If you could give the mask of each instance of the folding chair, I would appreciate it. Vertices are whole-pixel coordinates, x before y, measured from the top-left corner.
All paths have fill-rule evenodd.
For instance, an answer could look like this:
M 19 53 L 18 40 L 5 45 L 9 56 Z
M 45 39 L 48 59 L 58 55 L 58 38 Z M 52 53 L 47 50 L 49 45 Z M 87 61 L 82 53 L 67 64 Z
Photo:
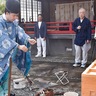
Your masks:
M 61 84 L 65 85 L 69 83 L 69 81 L 67 77 L 68 73 L 67 71 L 58 71 L 60 72 L 56 72 L 55 74 L 58 79 L 56 82 L 56 83 L 60 82 Z M 66 82 L 63 81 L 65 78 Z

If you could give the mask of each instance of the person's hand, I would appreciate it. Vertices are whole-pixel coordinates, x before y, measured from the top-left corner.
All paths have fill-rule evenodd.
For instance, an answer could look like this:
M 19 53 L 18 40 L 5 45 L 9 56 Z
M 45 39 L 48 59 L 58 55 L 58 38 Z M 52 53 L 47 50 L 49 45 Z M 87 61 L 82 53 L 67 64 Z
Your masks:
M 36 42 L 36 40 L 34 39 L 28 39 L 29 43 L 32 45 L 34 45 Z
M 37 40 L 36 36 L 34 39 Z
M 87 44 L 90 43 L 90 40 L 87 40 L 86 42 Z
M 46 39 L 44 36 L 43 40 L 45 41 Z
M 24 45 L 20 45 L 19 44 L 18 49 L 23 51 L 26 52 L 28 51 L 28 48 Z
M 94 36 L 95 41 L 96 40 L 96 36 Z
M 81 28 L 81 26 L 78 26 L 77 29 L 80 30 Z

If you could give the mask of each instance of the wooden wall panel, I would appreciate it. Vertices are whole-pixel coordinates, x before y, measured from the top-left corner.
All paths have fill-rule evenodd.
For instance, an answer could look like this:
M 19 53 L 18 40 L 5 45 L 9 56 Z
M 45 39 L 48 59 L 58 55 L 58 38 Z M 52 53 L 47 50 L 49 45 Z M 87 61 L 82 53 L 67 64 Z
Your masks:
M 52 2 L 50 4 L 50 21 L 53 22 L 55 21 L 55 4 L 56 3 Z
M 73 4 L 68 4 L 71 6 L 69 6 L 71 10 L 69 10 L 70 17 L 70 21 L 73 21 L 73 15 L 74 17 L 73 10 Z
M 90 19 L 91 20 L 93 20 L 94 16 L 93 17 L 92 6 L 92 2 L 90 1 L 83 1 L 85 2 L 80 2 L 68 3 L 60 4 L 56 4 L 56 21 L 72 21 L 76 18 L 78 17 L 78 10 L 82 7 L 86 9 L 86 17 Z
M 60 10 L 59 6 L 61 5 L 57 4 L 56 7 L 56 11 L 55 15 L 56 17 L 56 21 L 60 21 L 60 13 L 59 8 Z
M 90 17 L 89 10 L 89 5 L 90 7 L 89 3 L 84 3 L 84 6 L 82 7 L 86 6 L 85 10 L 86 8 L 86 17 L 89 18 Z
M 78 15 L 78 5 L 73 3 L 73 12 L 74 16 L 73 14 L 73 21 L 75 17 L 76 19 Z
M 60 21 L 64 21 L 64 5 L 62 3 L 60 6 Z
M 69 21 L 73 19 L 72 16 L 73 12 L 72 14 L 72 8 L 73 10 L 72 4 L 68 3 L 66 4 L 56 4 L 56 21 Z M 58 10 L 58 8 L 59 8 L 59 9 Z
M 69 21 L 70 14 L 69 11 L 70 10 L 72 9 L 69 9 L 69 4 L 67 4 L 63 6 L 65 6 L 65 14 L 66 12 L 65 17 L 65 21 Z

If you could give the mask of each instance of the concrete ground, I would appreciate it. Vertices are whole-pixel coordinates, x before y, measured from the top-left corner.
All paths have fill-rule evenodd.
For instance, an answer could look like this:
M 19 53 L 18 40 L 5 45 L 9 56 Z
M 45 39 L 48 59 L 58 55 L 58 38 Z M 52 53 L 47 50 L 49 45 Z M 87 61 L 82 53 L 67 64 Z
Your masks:
M 32 66 L 29 75 L 30 73 L 30 78 L 34 83 L 32 87 L 33 90 L 30 91 L 28 85 L 26 88 L 18 90 L 16 90 L 13 88 L 13 84 L 12 82 L 12 87 L 11 90 L 13 91 L 11 92 L 16 94 L 16 96 L 32 96 L 38 92 L 38 90 L 43 89 L 41 88 L 46 88 L 46 87 L 50 88 L 54 90 L 54 93 L 64 93 L 70 91 L 74 91 L 78 93 L 79 95 L 80 96 L 81 96 L 81 76 L 82 72 L 86 69 L 79 68 L 81 67 L 75 68 L 74 69 L 72 65 L 74 62 L 74 56 L 70 56 L 72 55 L 68 56 L 49 56 L 46 58 L 41 58 L 43 57 L 38 58 L 32 57 L 33 59 L 33 64 Z M 59 82 L 56 84 L 57 79 L 58 80 L 56 76 L 55 75 L 56 71 L 57 72 L 60 71 L 66 71 L 68 72 L 68 76 L 67 77 L 69 81 L 69 83 L 65 85 L 63 85 Z M 13 64 L 12 76 L 12 80 L 16 79 L 17 78 L 21 78 L 22 76 L 22 75 L 14 65 Z M 59 96 L 64 96 L 62 95 L 56 95 Z M 62 81 L 65 82 L 67 81 Z

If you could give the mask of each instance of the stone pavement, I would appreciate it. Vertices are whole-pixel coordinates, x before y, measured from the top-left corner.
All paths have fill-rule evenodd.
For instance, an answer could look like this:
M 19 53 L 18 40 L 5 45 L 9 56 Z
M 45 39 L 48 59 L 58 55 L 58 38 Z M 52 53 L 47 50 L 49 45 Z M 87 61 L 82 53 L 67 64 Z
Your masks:
M 32 66 L 29 75 L 30 73 L 30 78 L 34 83 L 32 87 L 33 90 L 30 91 L 28 87 L 24 88 L 25 89 L 16 90 L 13 88 L 13 84 L 12 82 L 12 87 L 11 89 L 13 93 L 16 93 L 16 96 L 33 96 L 33 94 L 34 94 L 39 90 L 45 87 L 48 87 L 53 89 L 55 93 L 61 93 L 70 91 L 74 91 L 78 93 L 80 96 L 81 92 L 81 73 L 86 69 L 79 68 L 81 67 L 75 68 L 73 68 L 72 65 L 74 62 L 74 57 L 70 55 L 69 57 L 65 56 L 49 56 L 46 58 L 41 58 L 43 57 L 37 58 L 36 58 L 33 56 L 32 55 L 33 60 L 33 64 Z M 70 84 L 64 85 L 62 85 L 59 81 L 58 85 L 53 85 L 55 84 L 56 84 L 57 79 L 55 75 L 56 74 L 54 73 L 60 71 L 68 71 L 68 78 L 70 82 L 68 83 Z M 14 65 L 13 64 L 12 76 L 12 80 L 16 79 L 17 78 L 21 78 L 22 76 L 22 75 Z M 49 82 L 50 83 L 54 84 L 50 86 Z M 57 96 L 61 96 L 63 95 L 59 95 Z

